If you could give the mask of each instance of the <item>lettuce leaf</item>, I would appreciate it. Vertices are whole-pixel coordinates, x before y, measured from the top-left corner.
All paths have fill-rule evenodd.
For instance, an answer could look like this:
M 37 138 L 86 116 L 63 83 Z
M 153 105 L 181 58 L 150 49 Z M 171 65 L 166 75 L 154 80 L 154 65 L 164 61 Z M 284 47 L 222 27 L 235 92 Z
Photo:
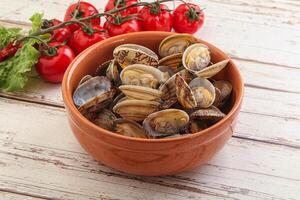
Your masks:
M 23 41 L 23 46 L 18 50 L 14 56 L 7 59 L 1 62 L 0 63 L 0 89 L 4 89 L 6 91 L 13 91 L 18 90 L 24 87 L 28 81 L 27 72 L 31 71 L 31 70 L 38 61 L 39 55 L 40 57 L 40 52 L 32 46 L 38 41 L 34 39 L 27 39 Z M 21 29 L 9 29 L 2 27 L 0 29 L 0 48 L 5 46 L 9 42 L 13 40 L 17 37 L 21 37 Z M 32 22 L 32 29 L 28 32 L 33 33 L 40 30 L 43 14 L 38 13 L 29 18 Z
M 15 39 L 19 38 L 21 35 L 21 29 L 19 28 L 5 28 L 0 26 L 0 50 L 6 46 L 7 44 Z

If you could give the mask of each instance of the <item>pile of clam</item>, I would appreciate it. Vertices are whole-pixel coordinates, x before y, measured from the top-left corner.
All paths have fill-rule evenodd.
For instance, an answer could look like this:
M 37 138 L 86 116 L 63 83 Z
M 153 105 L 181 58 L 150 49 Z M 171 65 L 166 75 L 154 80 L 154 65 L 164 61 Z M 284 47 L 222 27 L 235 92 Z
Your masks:
M 228 64 L 229 60 L 224 60 L 216 63 L 212 63 L 210 48 L 200 43 L 191 35 L 179 34 L 170 36 L 161 41 L 158 51 L 160 56 L 148 48 L 134 44 L 124 44 L 115 48 L 113 52 L 113 59 L 101 64 L 96 71 L 96 76 L 87 75 L 82 78 L 73 95 L 74 104 L 85 117 L 98 126 L 118 134 L 138 138 L 162 138 L 179 137 L 183 135 L 198 132 L 209 127 L 221 120 L 225 115 L 221 110 L 228 108 L 228 100 L 232 91 L 232 86 L 230 82 L 223 80 L 216 80 L 212 78 Z

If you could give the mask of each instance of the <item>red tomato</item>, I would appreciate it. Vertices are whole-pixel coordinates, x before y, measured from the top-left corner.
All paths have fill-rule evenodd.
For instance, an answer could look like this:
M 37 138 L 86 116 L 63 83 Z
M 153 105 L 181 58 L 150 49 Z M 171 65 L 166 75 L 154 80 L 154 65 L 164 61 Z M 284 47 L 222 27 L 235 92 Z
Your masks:
M 79 11 L 76 17 L 78 19 L 90 16 L 99 13 L 97 9 L 91 4 L 86 2 L 80 2 Z M 64 21 L 67 21 L 73 18 L 74 13 L 77 6 L 77 3 L 73 3 L 75 4 L 70 5 L 66 11 L 64 19 Z M 92 25 L 100 25 L 100 18 L 95 18 L 90 21 Z M 72 25 L 69 25 L 71 32 L 73 32 L 78 29 L 79 29 L 79 25 L 75 24 L 70 24 Z
M 198 5 L 193 4 L 189 3 L 188 5 L 184 4 L 179 5 L 175 10 L 173 14 L 174 16 L 174 22 L 173 26 L 175 31 L 179 33 L 188 33 L 192 34 L 196 32 L 199 28 L 201 28 L 204 22 L 204 14 L 200 9 Z
M 108 32 L 109 36 L 114 36 L 132 32 L 135 32 L 142 31 L 141 24 L 137 19 L 132 19 L 122 22 L 122 19 L 120 15 L 119 15 L 114 18 L 115 19 L 110 18 L 105 22 L 104 27 Z
M 68 42 L 68 45 L 73 49 L 76 54 L 78 54 L 90 46 L 98 42 L 108 38 L 108 34 L 104 32 L 102 32 L 86 33 L 83 29 L 79 29 L 77 30 L 76 30 Z M 93 29 L 98 30 L 105 30 L 99 25 L 95 25 L 94 24 Z
M 138 5 L 137 7 L 133 7 L 122 11 L 121 14 L 135 14 L 139 12 L 140 8 Z M 111 10 L 115 8 L 116 6 L 116 4 L 118 0 L 109 0 L 107 4 L 106 3 L 105 12 L 106 12 Z M 128 6 L 138 2 L 138 0 L 121 0 L 119 5 L 118 8 L 125 6 Z
M 69 27 L 62 27 L 64 28 L 57 29 L 52 32 L 52 37 L 51 42 L 55 42 L 55 41 L 59 42 L 63 42 L 68 39 L 71 35 L 71 31 L 70 31 Z M 53 26 L 58 25 L 62 22 L 61 21 L 56 19 L 52 19 L 51 21 L 50 19 L 50 27 Z
M 173 18 L 171 13 L 166 5 L 162 4 L 159 5 L 155 3 L 156 4 L 152 4 L 152 6 L 144 6 L 142 10 L 140 12 L 140 16 L 142 19 L 142 26 L 143 30 L 148 31 L 171 31 L 173 22 Z
M 64 73 L 69 65 L 75 57 L 75 55 L 71 48 L 66 45 L 62 45 L 64 46 L 58 47 L 56 55 L 52 56 L 45 55 L 41 55 L 38 62 L 36 66 L 37 71 L 43 79 L 52 83 L 59 83 L 62 81 Z M 52 42 L 54 43 L 49 43 L 49 46 L 55 46 L 60 44 L 62 43 L 56 42 Z

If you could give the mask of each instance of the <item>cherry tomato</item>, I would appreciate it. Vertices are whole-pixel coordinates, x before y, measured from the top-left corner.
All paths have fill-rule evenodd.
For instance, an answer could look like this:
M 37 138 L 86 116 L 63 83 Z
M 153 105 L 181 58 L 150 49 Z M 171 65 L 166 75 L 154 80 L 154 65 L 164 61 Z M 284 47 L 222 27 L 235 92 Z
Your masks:
M 72 48 L 76 55 L 78 54 L 90 46 L 98 42 L 108 38 L 108 34 L 105 32 L 94 32 L 89 33 L 82 29 L 77 29 L 79 30 L 76 30 L 68 42 L 68 45 Z M 93 28 L 96 31 L 100 31 L 105 30 L 99 25 L 94 25 Z
M 173 22 L 173 18 L 171 13 L 166 5 L 154 3 L 150 6 L 144 6 L 140 12 L 140 16 L 142 19 L 142 26 L 143 30 L 148 31 L 171 31 Z
M 87 2 L 80 2 L 79 10 L 76 16 L 77 20 L 78 19 L 90 16 L 99 13 L 97 9 L 91 4 Z M 70 5 L 66 11 L 64 19 L 64 21 L 67 21 L 73 18 L 74 13 L 75 15 L 76 6 L 77 8 L 77 3 L 73 3 L 75 4 Z M 69 25 L 71 32 L 73 32 L 81 27 L 78 26 L 80 25 L 74 24 L 70 24 L 72 25 Z M 95 18 L 90 21 L 92 25 L 100 25 L 100 18 Z
M 204 18 L 204 13 L 200 10 L 199 6 L 194 4 L 188 3 L 188 5 L 184 4 L 179 5 L 175 10 L 173 14 L 174 16 L 174 22 L 173 26 L 175 31 L 179 33 L 188 33 L 192 34 L 196 32 L 199 28 L 201 28 L 204 22 L 205 16 Z
M 37 64 L 36 65 L 36 69 L 37 71 L 43 79 L 52 83 L 59 83 L 62 81 L 64 73 L 69 65 L 75 57 L 75 55 L 71 48 L 66 45 L 65 45 L 58 47 L 56 54 L 53 56 L 45 55 L 41 55 Z M 49 43 L 49 46 L 54 46 L 59 45 L 62 43 L 56 42 L 52 42 L 54 43 Z
M 109 0 L 105 7 L 105 12 L 109 11 L 115 8 L 118 1 L 119 0 Z M 120 12 L 122 13 L 120 14 L 135 14 L 139 12 L 140 11 L 140 7 L 138 6 L 136 7 L 129 8 Z M 120 2 L 118 8 L 125 6 L 128 6 L 138 2 L 138 0 L 120 0 Z
M 71 31 L 70 31 L 69 27 L 65 26 L 65 27 L 57 29 L 52 32 L 52 38 L 50 42 L 55 42 L 55 41 L 59 42 L 63 42 L 68 39 L 71 35 Z M 49 27 L 53 26 L 58 25 L 63 22 L 59 21 L 61 20 L 55 19 L 53 19 L 49 21 Z
M 108 21 L 105 22 L 104 27 L 108 32 L 109 36 L 114 36 L 132 32 L 135 32 L 142 31 L 141 23 L 137 19 L 131 18 L 133 19 L 123 20 L 127 17 L 124 18 L 123 19 L 121 15 L 118 15 L 114 17 L 116 18 L 109 18 Z

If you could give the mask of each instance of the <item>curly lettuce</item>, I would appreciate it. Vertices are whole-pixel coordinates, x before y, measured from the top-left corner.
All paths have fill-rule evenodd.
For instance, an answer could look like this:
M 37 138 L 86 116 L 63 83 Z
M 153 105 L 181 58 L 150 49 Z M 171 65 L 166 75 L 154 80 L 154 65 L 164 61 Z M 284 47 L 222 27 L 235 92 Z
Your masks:
M 27 74 L 34 66 L 38 61 L 39 55 L 40 57 L 40 52 L 32 46 L 37 42 L 35 39 L 26 39 L 23 43 L 22 47 L 18 50 L 14 56 L 7 59 L 1 62 L 0 63 L 0 89 L 4 89 L 6 91 L 13 91 L 21 89 L 25 86 L 28 80 Z M 0 49 L 6 46 L 10 42 L 17 38 L 21 37 L 21 29 L 0 27 Z M 42 20 L 43 15 L 38 13 L 29 18 L 32 22 L 32 28 L 28 33 L 33 33 L 39 31 L 41 26 Z

